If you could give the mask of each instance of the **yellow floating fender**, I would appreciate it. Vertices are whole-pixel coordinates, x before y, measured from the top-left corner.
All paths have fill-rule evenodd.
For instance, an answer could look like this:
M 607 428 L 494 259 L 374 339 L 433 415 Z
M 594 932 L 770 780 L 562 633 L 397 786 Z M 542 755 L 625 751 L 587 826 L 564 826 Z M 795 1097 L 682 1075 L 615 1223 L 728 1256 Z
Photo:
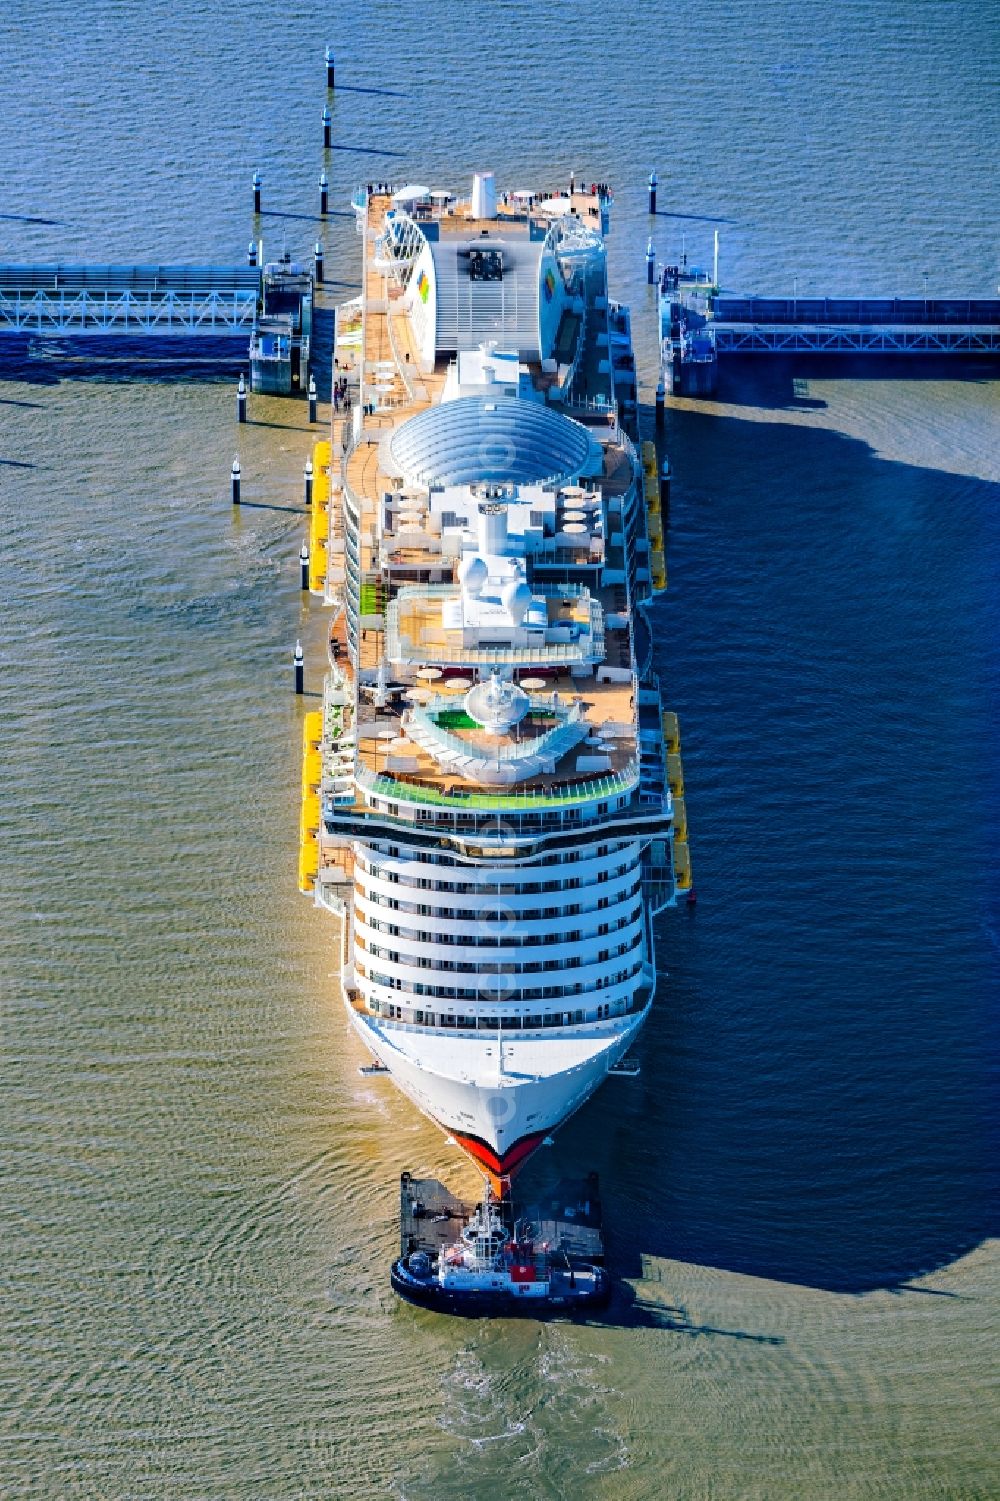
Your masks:
M 302 800 L 300 819 L 300 836 L 303 843 L 311 837 L 315 839 L 318 834 L 320 815 L 319 796 L 315 793 L 307 793 Z
M 675 879 L 678 890 L 689 890 L 692 885 L 692 873 L 689 849 L 686 841 L 675 839 L 673 848 Z
M 309 748 L 304 755 L 302 770 L 302 793 L 304 798 L 310 791 L 318 790 L 322 777 L 322 760 L 321 753 L 317 750 Z
M 305 894 L 311 893 L 315 884 L 315 880 L 319 867 L 319 851 L 318 842 L 313 836 L 300 844 L 298 878 L 299 890 Z
M 325 546 L 328 535 L 327 515 L 322 509 L 314 506 L 311 516 L 310 531 L 310 548 L 315 548 L 319 546 Z
M 330 494 L 330 470 L 332 451 L 330 442 L 322 439 L 314 445 L 312 457 L 313 474 L 312 503 L 313 515 L 324 512 L 328 505 Z
M 315 593 L 323 593 L 327 575 L 327 552 L 324 546 L 314 546 L 310 555 L 310 590 Z
M 303 747 L 304 751 L 311 749 L 319 749 L 323 736 L 323 716 L 321 711 L 313 710 L 305 714 L 303 720 Z
M 669 750 L 676 752 L 680 747 L 680 736 L 678 715 L 673 711 L 663 711 L 662 718 L 663 736 Z

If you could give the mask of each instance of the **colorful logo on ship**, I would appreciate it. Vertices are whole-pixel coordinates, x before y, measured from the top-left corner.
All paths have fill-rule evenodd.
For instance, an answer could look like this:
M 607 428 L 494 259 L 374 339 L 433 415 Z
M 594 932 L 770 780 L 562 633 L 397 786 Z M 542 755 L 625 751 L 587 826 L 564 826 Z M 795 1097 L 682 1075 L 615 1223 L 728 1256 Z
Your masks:
M 551 302 L 554 292 L 556 283 L 552 269 L 548 268 L 545 273 L 543 285 L 545 298 L 547 302 Z
M 425 271 L 421 270 L 417 283 L 417 287 L 422 303 L 426 304 L 428 299 L 430 288 L 429 280 Z

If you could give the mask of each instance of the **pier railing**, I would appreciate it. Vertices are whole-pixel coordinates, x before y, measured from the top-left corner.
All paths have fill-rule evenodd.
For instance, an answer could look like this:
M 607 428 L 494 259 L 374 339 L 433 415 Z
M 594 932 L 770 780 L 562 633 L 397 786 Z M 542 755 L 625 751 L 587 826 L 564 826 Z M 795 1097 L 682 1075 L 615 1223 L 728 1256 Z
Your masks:
M 1000 299 L 755 297 L 715 297 L 707 329 L 719 354 L 811 353 L 1000 354 Z
M 952 326 L 926 327 L 910 325 L 891 327 L 812 326 L 715 324 L 714 329 L 715 350 L 720 354 L 788 353 L 805 352 L 836 354 L 1000 354 L 1000 327 L 957 328 Z
M 114 333 L 248 335 L 253 325 L 259 294 L 259 271 L 248 267 L 203 266 L 110 266 L 62 264 L 28 265 L 0 264 L 0 331 L 64 335 Z

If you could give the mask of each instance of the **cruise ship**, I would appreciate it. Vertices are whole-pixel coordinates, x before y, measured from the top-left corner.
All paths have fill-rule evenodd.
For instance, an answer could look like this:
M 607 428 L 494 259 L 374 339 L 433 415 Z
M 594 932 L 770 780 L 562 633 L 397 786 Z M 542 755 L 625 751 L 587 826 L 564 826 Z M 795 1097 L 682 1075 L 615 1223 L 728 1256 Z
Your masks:
M 646 606 L 665 581 L 655 452 L 635 445 L 636 379 L 628 309 L 609 298 L 605 241 L 613 202 L 604 184 L 575 184 L 558 193 L 498 192 L 492 173 L 477 174 L 469 194 L 369 183 L 354 199 L 363 250 L 362 296 L 338 312 L 338 348 L 356 362 L 359 395 L 315 453 L 309 585 L 334 608 L 322 709 L 305 715 L 300 887 L 341 921 L 341 984 L 348 1017 L 380 1071 L 464 1149 L 501 1197 L 525 1160 L 614 1073 L 635 1072 L 627 1054 L 652 1005 L 657 978 L 652 919 L 691 890 L 676 717 L 662 706 Z

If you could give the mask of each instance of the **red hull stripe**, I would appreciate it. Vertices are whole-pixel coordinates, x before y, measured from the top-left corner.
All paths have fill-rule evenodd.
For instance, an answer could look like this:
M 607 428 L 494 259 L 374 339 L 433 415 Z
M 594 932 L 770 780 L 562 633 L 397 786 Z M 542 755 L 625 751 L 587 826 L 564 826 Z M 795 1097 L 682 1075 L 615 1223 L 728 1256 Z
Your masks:
M 534 1133 L 520 1139 L 500 1158 L 492 1148 L 478 1138 L 452 1131 L 456 1141 L 473 1157 L 492 1173 L 502 1176 L 508 1176 L 522 1164 L 541 1143 L 544 1133 Z

